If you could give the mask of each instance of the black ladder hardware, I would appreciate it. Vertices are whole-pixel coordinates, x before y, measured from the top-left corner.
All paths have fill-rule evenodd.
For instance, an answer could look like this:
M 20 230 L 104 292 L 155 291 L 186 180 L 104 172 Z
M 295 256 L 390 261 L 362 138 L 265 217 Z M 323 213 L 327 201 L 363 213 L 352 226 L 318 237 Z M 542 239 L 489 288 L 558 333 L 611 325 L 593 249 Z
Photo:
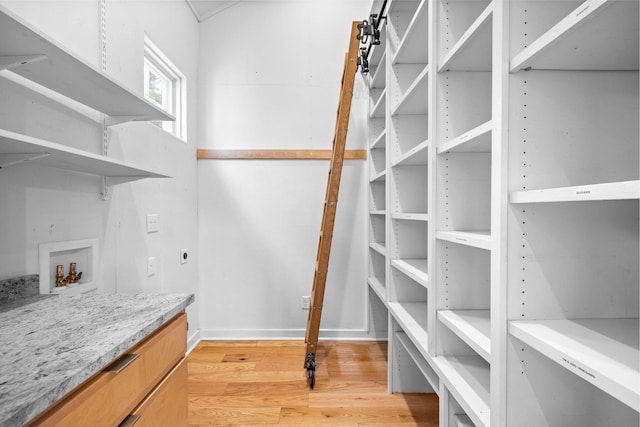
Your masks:
M 361 66 L 360 71 L 364 74 L 369 72 L 369 56 L 371 52 L 372 46 L 378 45 L 381 43 L 380 38 L 381 34 L 380 27 L 382 21 L 388 18 L 384 14 L 388 0 L 384 0 L 382 3 L 379 14 L 370 14 L 369 19 L 361 22 L 359 29 L 363 32 L 356 37 L 364 44 L 370 43 L 367 48 L 361 48 L 360 55 L 358 61 L 358 65 Z

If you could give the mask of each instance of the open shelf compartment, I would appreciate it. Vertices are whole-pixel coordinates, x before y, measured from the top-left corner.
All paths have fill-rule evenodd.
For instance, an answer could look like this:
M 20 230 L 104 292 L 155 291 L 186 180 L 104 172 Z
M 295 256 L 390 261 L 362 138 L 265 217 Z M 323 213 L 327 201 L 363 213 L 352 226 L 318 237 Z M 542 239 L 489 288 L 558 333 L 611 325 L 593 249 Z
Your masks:
M 626 404 L 636 411 L 640 411 L 639 319 L 578 319 L 511 321 L 508 328 L 510 334 L 514 336 L 565 368 Z
M 389 302 L 389 309 L 395 319 L 407 335 L 411 337 L 411 341 L 426 354 L 428 346 L 427 317 L 427 306 L 426 302 Z
M 397 166 L 392 168 L 392 179 L 393 183 L 392 202 L 395 207 L 396 213 L 409 214 L 428 214 L 427 188 L 428 180 L 428 171 L 425 166 L 417 165 L 409 165 L 407 166 Z
M 428 287 L 427 258 L 423 259 L 395 259 L 391 261 L 391 266 L 402 273 L 426 288 Z
M 431 358 L 430 356 L 426 357 L 418 349 L 413 343 L 409 337 L 405 332 L 398 331 L 395 334 L 397 341 L 408 354 L 419 370 L 429 383 L 432 389 L 437 392 L 439 389 L 439 380 L 438 376 L 429 362 Z
M 447 51 L 438 68 L 439 72 L 452 70 L 467 71 L 490 71 L 492 64 L 492 21 L 493 3 L 479 2 L 477 6 L 469 7 L 469 2 L 464 2 L 465 9 L 464 14 L 476 12 L 477 8 L 486 4 L 485 8 L 458 39 L 453 47 Z M 453 15 L 460 11 L 460 5 L 456 6 L 456 1 L 448 2 L 448 8 L 456 9 L 447 16 Z M 454 26 L 447 26 L 448 31 Z M 469 19 L 469 16 L 465 16 L 465 21 Z
M 392 65 L 404 63 L 415 64 L 428 64 L 428 54 L 429 36 L 428 31 L 429 25 L 428 4 L 428 0 L 421 0 L 415 13 L 395 53 L 392 59 Z
M 510 68 L 512 72 L 533 69 L 582 70 L 638 70 L 639 47 L 638 42 L 638 1 L 588 0 L 583 2 L 556 2 L 561 4 L 556 6 L 552 2 L 538 3 L 530 1 L 522 2 L 517 6 L 523 9 L 514 13 L 521 16 L 522 26 L 526 23 L 528 33 L 537 34 L 544 31 L 537 39 L 523 43 L 526 47 L 512 57 Z M 556 16 L 556 21 L 546 21 L 536 24 L 534 19 L 528 19 L 527 13 L 533 13 L 539 20 L 544 14 L 536 14 L 534 8 L 544 8 L 550 12 L 545 15 L 552 19 Z M 521 43 L 513 42 L 518 47 Z M 569 7 L 573 8 L 567 13 Z
M 396 103 L 391 115 L 426 115 L 428 111 L 428 87 L 429 67 L 417 66 L 420 70 L 418 75 L 411 81 L 410 85 L 403 90 L 402 85 L 398 83 L 400 98 L 396 99 Z M 394 73 L 396 73 L 396 77 L 401 78 L 397 74 L 397 72 L 394 68 Z
M 441 144 L 437 148 L 438 154 L 450 152 L 472 152 L 491 153 L 491 140 L 492 122 L 490 120 L 464 133 Z
M 387 10 L 387 41 L 392 53 L 392 61 L 403 45 L 408 35 L 410 38 L 413 31 L 422 31 L 421 26 L 417 24 L 417 12 L 424 8 L 424 3 L 428 2 L 425 0 L 393 0 Z
M 490 310 L 440 310 L 437 314 L 439 320 L 482 357 L 488 362 L 490 362 L 491 345 L 490 334 Z
M 490 368 L 486 361 L 479 356 L 438 356 L 433 359 L 435 369 L 443 383 L 459 403 L 476 426 L 481 427 L 489 427 L 490 423 Z

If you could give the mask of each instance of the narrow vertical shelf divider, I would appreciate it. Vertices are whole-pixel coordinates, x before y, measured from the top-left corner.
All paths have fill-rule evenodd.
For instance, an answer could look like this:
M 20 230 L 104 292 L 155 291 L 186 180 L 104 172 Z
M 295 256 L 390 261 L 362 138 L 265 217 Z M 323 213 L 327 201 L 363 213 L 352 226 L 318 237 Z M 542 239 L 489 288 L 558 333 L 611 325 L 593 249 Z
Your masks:
M 499 383 L 493 380 L 492 334 L 492 312 L 502 309 L 494 306 L 490 297 L 494 283 L 494 260 L 501 255 L 492 236 L 492 225 L 501 212 L 494 209 L 495 197 L 499 197 L 501 181 L 496 179 L 495 169 L 502 166 L 495 163 L 494 147 L 498 141 L 492 138 L 494 131 L 493 111 L 497 80 L 494 68 L 494 10 L 496 2 L 486 0 L 473 2 L 437 0 L 438 51 L 436 118 L 436 230 L 434 238 L 436 251 L 435 288 L 437 315 L 435 361 L 441 380 L 474 425 L 487 427 L 492 424 L 492 395 L 499 392 Z M 454 414 L 444 414 L 445 419 L 452 419 Z M 442 412 L 450 410 L 449 406 L 441 407 Z
M 369 87 L 369 140 L 368 144 L 369 172 L 368 192 L 369 196 L 368 229 L 369 234 L 367 286 L 371 309 L 369 313 L 369 328 L 381 333 L 386 333 L 387 337 L 390 333 L 388 307 L 388 292 L 387 288 L 388 274 L 388 204 L 387 200 L 388 152 L 388 132 L 386 120 L 388 99 L 387 92 L 387 65 L 388 61 L 386 20 L 382 20 L 379 28 L 380 32 L 380 45 L 370 45 L 368 78 L 364 78 Z M 374 1 L 372 7 L 371 14 L 380 14 L 381 1 Z
M 432 155 L 430 110 L 432 101 L 430 94 L 432 87 L 432 28 L 430 22 L 433 6 L 428 0 L 411 1 L 391 0 L 387 14 L 387 94 L 389 109 L 387 116 L 387 133 L 388 249 L 389 270 L 387 286 L 390 312 L 395 331 L 389 338 L 392 345 L 400 346 L 401 351 L 391 351 L 390 392 L 409 391 L 438 392 L 439 385 L 429 359 L 430 331 L 433 322 L 430 318 L 429 233 L 431 222 L 429 192 Z M 401 367 L 410 373 L 394 374 Z M 416 384 L 415 378 L 427 379 Z

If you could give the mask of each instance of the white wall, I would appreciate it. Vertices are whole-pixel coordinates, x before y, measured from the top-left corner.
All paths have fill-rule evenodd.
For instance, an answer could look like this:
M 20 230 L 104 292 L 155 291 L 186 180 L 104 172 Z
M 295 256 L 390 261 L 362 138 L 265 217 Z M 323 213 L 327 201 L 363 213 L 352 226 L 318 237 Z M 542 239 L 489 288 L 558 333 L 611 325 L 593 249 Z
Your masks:
M 137 92 L 142 92 L 143 38 L 145 33 L 186 75 L 188 83 L 188 143 L 184 143 L 147 123 L 122 124 L 111 128 L 110 156 L 163 171 L 174 178 L 158 180 L 144 180 L 113 187 L 110 200 L 100 200 L 101 178 L 31 165 L 27 163 L 0 170 L 0 279 L 38 272 L 38 243 L 71 240 L 90 237 L 99 237 L 100 261 L 100 282 L 103 291 L 127 293 L 152 292 L 197 292 L 197 213 L 196 132 L 198 24 L 184 1 L 107 1 L 106 11 L 107 37 L 107 73 Z M 0 128 L 6 129 L 99 153 L 101 148 L 100 126 L 91 119 L 0 76 Z M 98 0 L 50 1 L 0 1 L 3 5 L 94 65 L 98 66 L 100 9 Z M 160 214 L 160 233 L 146 234 L 145 221 L 147 213 Z M 198 330 L 198 299 L 189 309 L 190 333 Z M 158 261 L 158 274 L 149 278 L 146 274 L 146 258 L 154 255 Z M 180 248 L 192 248 L 191 261 L 183 266 L 179 262 Z
M 331 148 L 344 58 L 352 21 L 367 18 L 371 1 L 272 1 L 242 2 L 200 23 L 199 112 L 199 144 L 200 148 L 251 149 L 269 148 L 278 149 Z M 199 183 L 200 265 L 199 272 L 202 336 L 206 338 L 292 337 L 303 338 L 308 312 L 300 309 L 301 296 L 310 295 L 328 171 L 328 161 L 232 160 L 200 160 L 198 164 Z M 343 173 L 323 314 L 321 337 L 366 337 L 366 187 L 366 161 L 346 161 Z M 347 149 L 363 149 L 366 145 L 366 103 L 363 80 L 357 75 Z

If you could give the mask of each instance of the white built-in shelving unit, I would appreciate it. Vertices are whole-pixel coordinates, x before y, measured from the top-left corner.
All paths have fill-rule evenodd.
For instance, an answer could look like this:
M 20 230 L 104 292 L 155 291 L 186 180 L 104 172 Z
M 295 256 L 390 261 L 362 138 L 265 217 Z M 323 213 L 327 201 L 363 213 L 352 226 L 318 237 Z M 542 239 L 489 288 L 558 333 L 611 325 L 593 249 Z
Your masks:
M 389 314 L 389 391 L 394 392 L 434 391 L 440 396 L 440 426 L 638 426 L 640 406 L 639 295 L 639 150 L 638 1 L 628 0 L 527 0 L 515 2 L 500 0 L 389 0 L 382 62 L 370 79 L 385 87 L 372 94 L 385 97 L 384 114 L 372 99 L 371 151 L 383 149 L 371 163 L 371 216 L 380 219 L 371 229 L 385 230 L 383 248 L 370 249 L 370 272 L 369 285 L 386 303 Z
M 7 70 L 41 87 L 46 91 L 52 91 L 106 115 L 105 123 L 109 125 L 136 120 L 174 120 L 174 118 L 71 52 L 11 12 L 0 6 L 0 70 Z M 0 164 L 2 168 L 27 161 L 43 165 L 78 172 L 105 176 L 109 186 L 143 178 L 157 178 L 166 176 L 154 170 L 140 167 L 89 152 L 69 147 L 58 142 L 46 141 L 0 128 Z

